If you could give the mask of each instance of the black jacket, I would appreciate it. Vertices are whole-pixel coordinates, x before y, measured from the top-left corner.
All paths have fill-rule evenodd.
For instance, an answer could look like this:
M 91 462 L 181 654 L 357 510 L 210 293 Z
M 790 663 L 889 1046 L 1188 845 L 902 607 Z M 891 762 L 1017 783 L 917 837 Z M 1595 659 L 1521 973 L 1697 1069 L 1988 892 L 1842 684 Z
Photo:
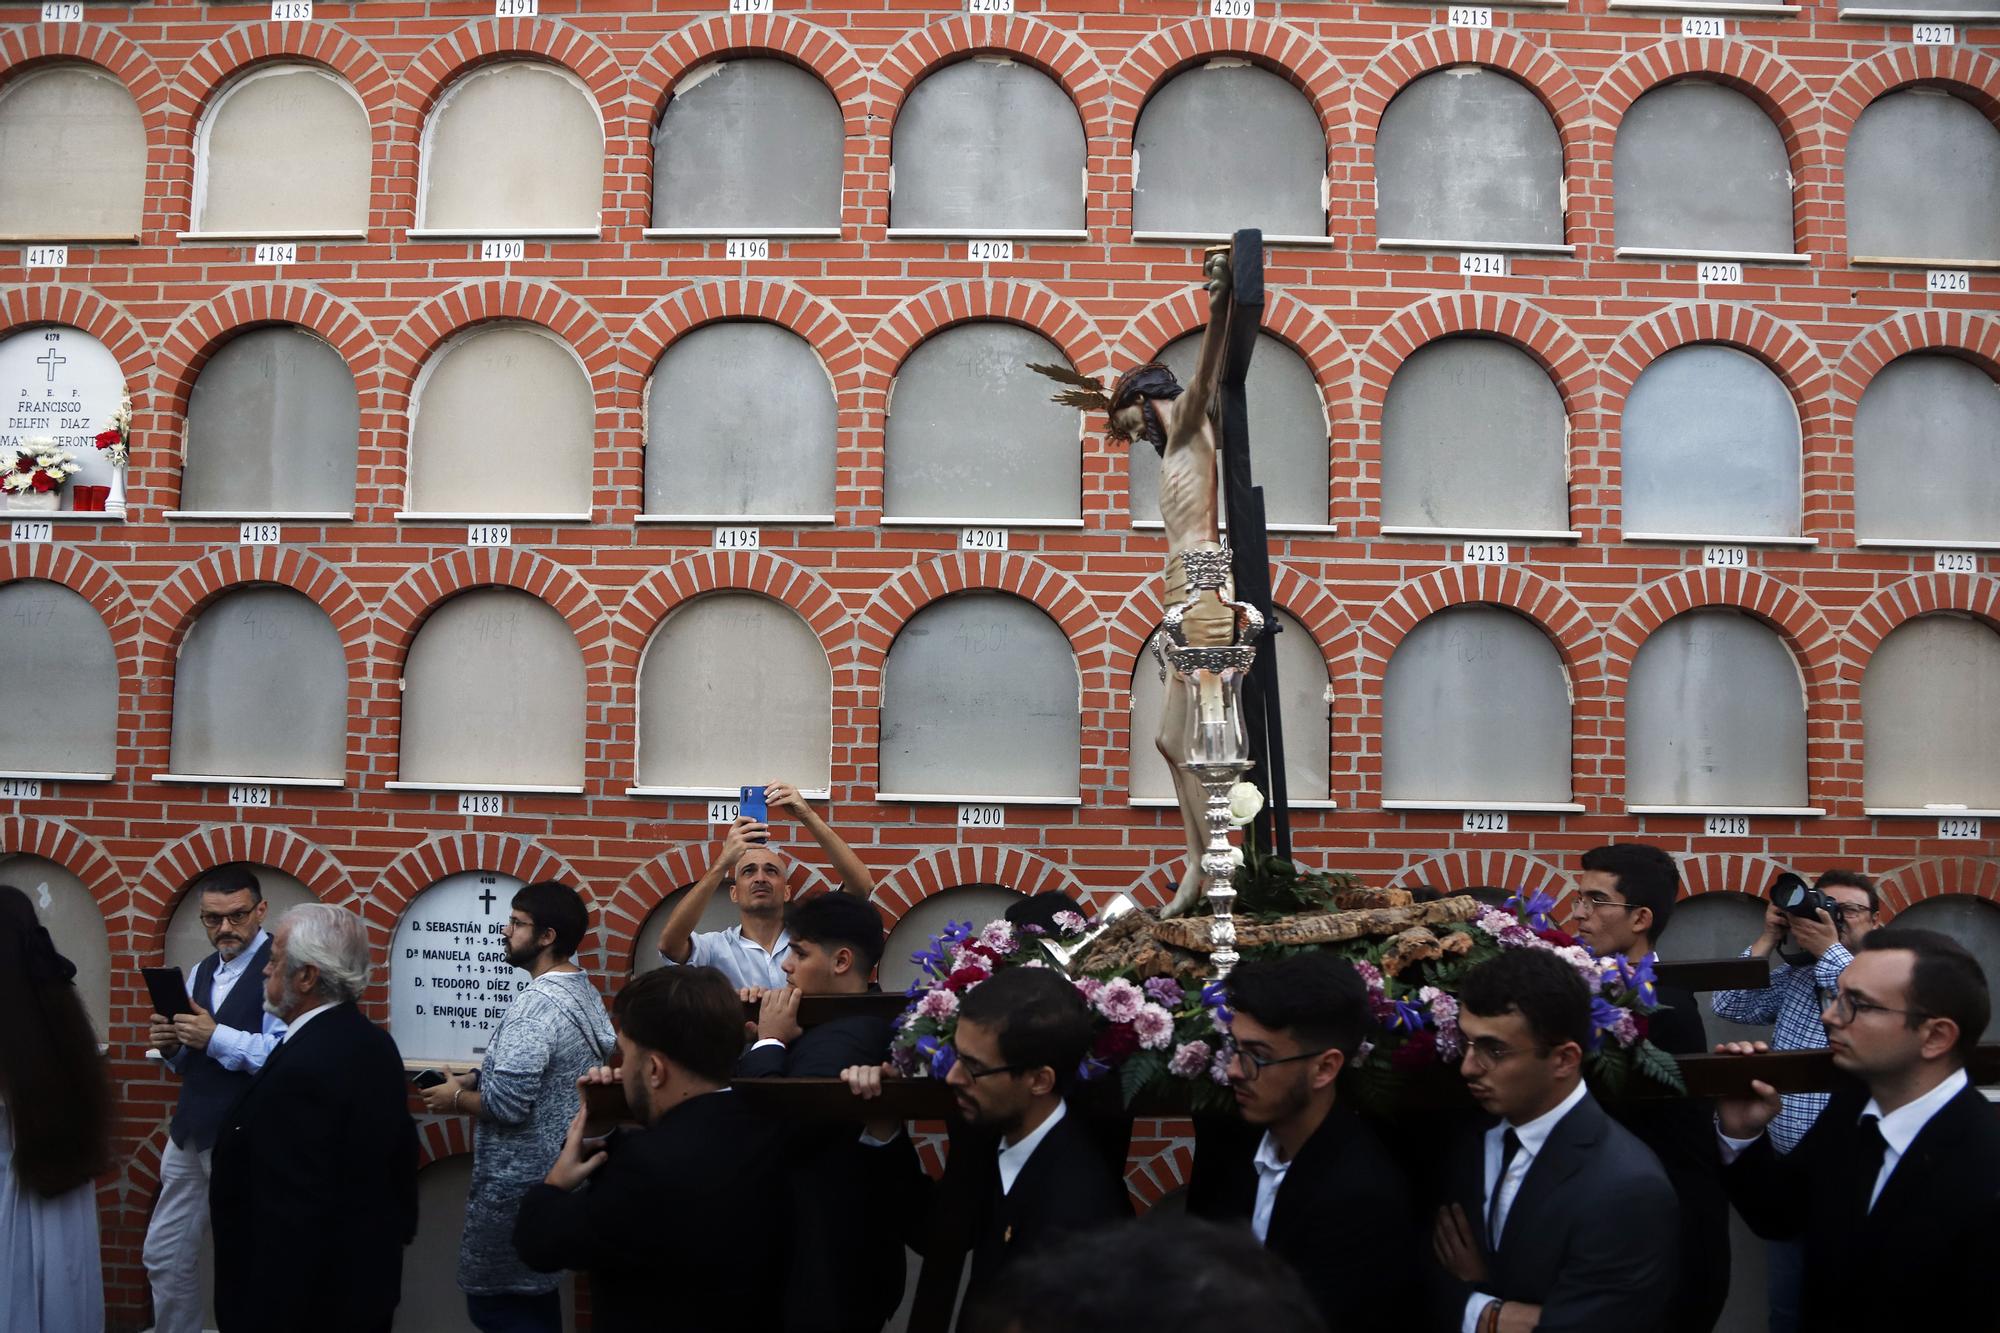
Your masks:
M 1496 1298 L 1543 1306 L 1537 1333 L 1575 1333 L 1615 1329 L 1622 1333 L 1677 1333 L 1663 1321 L 1677 1273 L 1677 1206 L 1671 1185 L 1651 1151 L 1617 1125 L 1588 1093 L 1558 1124 L 1531 1163 L 1507 1215 L 1498 1253 L 1492 1252 L 1484 1233 L 1484 1130 L 1469 1134 L 1456 1146 L 1449 1177 L 1449 1197 L 1461 1205 L 1486 1255 L 1488 1279 L 1472 1288 L 1435 1269 L 1432 1325 L 1449 1333 L 1459 1330 L 1468 1297 L 1476 1290 Z
M 1133 1209 L 1123 1177 L 1107 1169 L 1103 1151 L 1081 1116 L 1068 1110 L 1026 1161 L 1010 1190 L 1002 1191 L 995 1140 L 969 1144 L 968 1166 L 985 1174 L 982 1204 L 974 1230 L 968 1303 L 984 1290 L 1008 1264 L 1043 1247 L 1059 1244 L 1062 1234 L 1131 1219 Z M 953 1161 L 961 1156 L 954 1143 Z
M 789 1259 L 774 1219 L 780 1206 L 782 1138 L 776 1126 L 726 1089 L 694 1097 L 669 1110 L 648 1128 L 616 1132 L 605 1147 L 610 1158 L 575 1192 L 537 1183 L 526 1195 L 516 1221 L 513 1242 L 524 1263 L 538 1271 L 579 1270 L 589 1273 L 593 1327 L 607 1333 L 671 1328 L 684 1333 L 769 1333 L 775 1275 Z
M 1607 1111 L 1655 1154 L 1672 1185 L 1679 1205 L 1679 1272 L 1667 1310 L 1667 1327 L 1675 1333 L 1711 1333 L 1729 1296 L 1731 1257 L 1728 1198 L 1721 1179 L 1721 1164 L 1710 1100 L 1660 1097 L 1607 1105 Z M 1661 985 L 1658 992 L 1660 1010 L 1652 1016 L 1649 1039 L 1662 1050 L 1675 1055 L 1707 1053 L 1708 1048 L 1700 1011 L 1691 991 Z
M 211 1160 L 210 1207 L 217 1254 L 228 1271 L 260 1275 L 254 1280 L 217 1282 L 215 1296 L 219 1327 L 226 1332 L 277 1328 L 350 1332 L 388 1328 L 400 1296 L 403 1249 L 416 1232 L 418 1143 L 402 1061 L 393 1040 L 350 1002 L 327 1008 L 278 1047 L 224 1119 Z
M 1858 1119 L 1870 1096 L 1860 1083 L 1852 1082 L 1839 1090 L 1792 1153 L 1780 1156 L 1763 1137 L 1723 1171 L 1729 1196 L 1752 1229 L 1768 1239 L 1803 1239 L 1806 1259 L 1799 1327 L 1819 1332 L 1989 1326 L 1994 1303 L 1990 1274 L 2000 1236 L 2000 1110 L 1969 1085 L 1938 1110 L 1902 1155 L 1871 1210 L 1857 1171 Z
M 1420 1246 L 1410 1184 L 1370 1126 L 1353 1111 L 1337 1106 L 1295 1156 L 1279 1187 L 1264 1242 L 1267 1249 L 1284 1259 L 1302 1278 L 1332 1333 L 1360 1333 L 1402 1326 L 1415 1302 Z M 1258 1180 L 1253 1158 L 1264 1134 L 1235 1118 L 1197 1120 L 1195 1160 L 1188 1195 L 1189 1212 L 1211 1220 L 1248 1222 L 1255 1210 Z
M 880 1329 L 900 1304 L 905 1288 L 905 1219 L 895 1214 L 900 1174 L 922 1171 L 907 1135 L 883 1146 L 864 1144 L 853 1123 L 816 1124 L 801 1122 L 788 1126 L 786 1176 L 791 1256 L 784 1275 L 782 1328 L 788 1333 L 854 1333 Z M 766 1045 L 744 1053 L 735 1069 L 738 1077 L 832 1077 L 851 1065 L 876 1065 L 886 1058 L 893 1029 L 887 1017 L 856 1015 L 814 1025 L 787 1046 Z

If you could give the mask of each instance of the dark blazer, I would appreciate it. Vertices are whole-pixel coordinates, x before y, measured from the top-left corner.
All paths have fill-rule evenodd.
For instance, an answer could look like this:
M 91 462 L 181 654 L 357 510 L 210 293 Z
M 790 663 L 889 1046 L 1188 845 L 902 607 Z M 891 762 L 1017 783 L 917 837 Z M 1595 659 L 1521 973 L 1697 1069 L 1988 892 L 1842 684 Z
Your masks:
M 1415 1303 L 1420 1248 L 1410 1185 L 1371 1127 L 1354 1111 L 1337 1106 L 1295 1156 L 1278 1189 L 1265 1241 L 1266 1248 L 1283 1259 L 1301 1276 L 1332 1333 L 1402 1327 Z M 1197 1120 L 1195 1160 L 1187 1200 L 1191 1214 L 1217 1221 L 1249 1221 L 1255 1210 L 1258 1179 L 1253 1159 L 1264 1134 L 1235 1117 Z
M 228 1271 L 259 1275 L 256 1280 L 217 1282 L 214 1298 L 221 1330 L 387 1330 L 399 1300 L 404 1248 L 416 1231 L 418 1142 L 402 1060 L 393 1041 L 351 1002 L 330 1007 L 274 1050 L 259 1074 L 225 1117 L 211 1159 L 210 1204 L 216 1251 Z
M 1712 1102 L 1706 1099 L 1662 1098 L 1607 1104 L 1606 1110 L 1655 1154 L 1672 1185 L 1679 1205 L 1679 1271 L 1667 1311 L 1666 1327 L 1677 1333 L 1710 1333 L 1720 1316 L 1729 1293 L 1731 1257 L 1728 1198 L 1722 1182 L 1719 1147 L 1714 1129 Z M 1662 1050 L 1674 1055 L 1707 1053 L 1708 1047 L 1700 1011 L 1691 991 L 1663 985 L 1658 990 L 1660 1009 L 1651 1018 L 1649 1039 Z
M 773 1279 L 789 1258 L 772 1223 L 781 1190 L 780 1130 L 727 1090 L 696 1096 L 667 1111 L 651 1127 L 617 1131 L 605 1145 L 609 1159 L 575 1192 L 539 1183 L 527 1191 L 512 1236 L 522 1261 L 538 1271 L 581 1270 L 589 1274 L 593 1327 L 607 1333 L 671 1328 L 689 1333 L 766 1333 L 772 1326 Z
M 984 1196 L 973 1234 L 971 1275 L 967 1296 L 968 1304 L 1011 1262 L 1042 1247 L 1059 1244 L 1062 1234 L 1131 1219 L 1132 1205 L 1123 1177 L 1108 1170 L 1102 1148 L 1081 1116 L 1071 1108 L 1036 1147 L 1008 1191 L 1002 1192 L 997 1160 L 998 1142 L 989 1138 L 966 1154 L 968 1165 L 985 1173 Z M 961 1157 L 954 1143 L 953 1161 Z
M 813 1124 L 801 1122 L 788 1126 L 786 1171 L 791 1258 L 784 1275 L 782 1327 L 789 1333 L 860 1333 L 880 1329 L 900 1304 L 905 1288 L 905 1219 L 895 1214 L 898 1173 L 922 1171 L 907 1135 L 883 1146 L 864 1144 L 853 1123 Z M 887 1017 L 855 1015 L 808 1027 L 790 1046 L 767 1045 L 744 1053 L 735 1070 L 739 1077 L 832 1077 L 848 1066 L 879 1064 L 886 1058 L 894 1026 Z
M 1543 1306 L 1537 1333 L 1575 1333 L 1615 1328 L 1621 1333 L 1680 1333 L 1665 1324 L 1665 1308 L 1678 1272 L 1676 1249 L 1677 1205 L 1670 1182 L 1649 1149 L 1617 1125 L 1588 1093 L 1558 1124 L 1529 1167 L 1508 1213 L 1498 1252 L 1493 1252 L 1484 1232 L 1484 1131 L 1469 1134 L 1456 1146 L 1449 1178 L 1451 1199 L 1462 1206 L 1486 1255 L 1488 1278 L 1474 1288 L 1434 1269 L 1433 1325 L 1457 1333 L 1471 1292 Z
M 1859 1082 L 1850 1082 L 1839 1090 L 1792 1153 L 1777 1155 L 1766 1138 L 1759 1139 L 1722 1173 L 1731 1199 L 1753 1231 L 1769 1239 L 1802 1238 L 1806 1249 L 1800 1328 L 1831 1331 L 1942 1328 L 1989 1324 L 1992 1308 L 1991 1269 L 2000 1232 L 2000 1111 L 1970 1084 L 1939 1109 L 1902 1155 L 1870 1211 L 1856 1171 L 1858 1119 L 1870 1096 Z

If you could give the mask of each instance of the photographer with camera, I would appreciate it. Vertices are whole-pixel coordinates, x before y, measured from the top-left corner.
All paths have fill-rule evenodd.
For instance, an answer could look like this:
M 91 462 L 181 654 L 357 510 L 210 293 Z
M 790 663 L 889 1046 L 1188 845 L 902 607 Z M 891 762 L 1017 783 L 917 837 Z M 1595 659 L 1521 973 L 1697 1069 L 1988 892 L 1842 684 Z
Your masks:
M 1771 1050 L 1821 1050 L 1829 1044 L 1820 1014 L 1864 937 L 1876 927 L 1879 899 L 1873 880 L 1858 872 L 1836 869 L 1824 872 L 1810 887 L 1796 874 L 1781 874 L 1769 891 L 1763 931 L 1742 956 L 1772 959 L 1769 984 L 1762 989 L 1715 992 L 1711 1006 L 1718 1017 L 1746 1025 L 1773 1025 Z M 1804 1250 L 1796 1241 L 1771 1241 L 1767 1250 L 1770 1333 L 1792 1333 L 1797 1328 Z M 1773 1150 L 1788 1154 L 1811 1128 L 1830 1098 L 1827 1093 L 1785 1093 L 1781 1108 L 1767 1130 Z

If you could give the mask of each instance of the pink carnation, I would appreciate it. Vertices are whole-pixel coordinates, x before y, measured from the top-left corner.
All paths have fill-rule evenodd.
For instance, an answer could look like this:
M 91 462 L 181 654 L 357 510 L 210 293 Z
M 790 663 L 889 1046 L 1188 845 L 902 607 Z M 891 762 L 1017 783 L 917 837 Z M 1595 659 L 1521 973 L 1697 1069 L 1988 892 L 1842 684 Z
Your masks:
M 1436 1045 L 1440 1057 L 1446 1060 L 1457 1060 L 1463 1052 L 1463 1041 L 1458 1022 L 1458 1002 L 1453 995 L 1433 987 L 1424 987 L 1419 997 L 1428 1007 L 1436 1034 Z
M 1077 990 L 1087 1002 L 1094 1002 L 1105 984 L 1095 978 L 1085 977 L 1073 979 L 1073 984 Z
M 1585 981 L 1592 994 L 1597 994 L 1601 988 L 1603 977 L 1602 963 L 1589 950 L 1580 946 L 1559 947 L 1554 951 L 1573 967 Z
M 1507 929 L 1518 927 L 1520 923 L 1516 918 L 1489 906 L 1483 907 L 1474 923 L 1477 928 L 1498 940 Z
M 1155 1004 L 1147 1003 L 1142 1005 L 1132 1022 L 1142 1048 L 1150 1050 L 1163 1050 L 1172 1044 L 1174 1033 L 1174 1022 L 1171 1014 L 1165 1009 Z
M 1094 1003 L 1098 1012 L 1113 1023 L 1132 1023 L 1146 1003 L 1143 992 L 1129 980 L 1118 978 L 1106 983 L 1096 996 Z
M 1386 989 L 1383 976 L 1378 967 L 1366 962 L 1355 962 L 1353 966 L 1364 982 L 1371 1000 L 1386 999 Z
M 1198 1077 L 1206 1070 L 1211 1058 L 1211 1049 L 1205 1041 L 1197 1039 L 1177 1046 L 1169 1060 L 1168 1071 L 1173 1076 L 1192 1079 Z
M 1209 1065 L 1209 1077 L 1213 1082 L 1222 1086 L 1229 1086 L 1231 1081 L 1228 1072 L 1231 1056 L 1228 1048 L 1216 1051 Z
M 1607 1030 L 1616 1042 L 1622 1047 L 1632 1047 L 1639 1038 L 1637 1023 L 1632 1011 L 1620 1008 L 1617 1017 Z
M 955 972 L 968 968 L 974 969 L 989 976 L 993 970 L 991 961 L 984 955 L 964 945 L 954 949 L 951 961 L 951 971 Z
M 1087 922 L 1080 914 L 1068 911 L 1058 911 L 1052 918 L 1057 929 L 1065 935 L 1080 933 L 1087 929 Z
M 947 989 L 940 987 L 927 991 L 917 1006 L 917 1017 L 944 1021 L 954 1016 L 958 1008 L 958 999 L 956 994 Z
M 979 934 L 979 942 L 989 948 L 1002 954 L 1011 952 L 1017 947 L 1018 939 L 1014 926 L 1003 919 L 991 922 Z

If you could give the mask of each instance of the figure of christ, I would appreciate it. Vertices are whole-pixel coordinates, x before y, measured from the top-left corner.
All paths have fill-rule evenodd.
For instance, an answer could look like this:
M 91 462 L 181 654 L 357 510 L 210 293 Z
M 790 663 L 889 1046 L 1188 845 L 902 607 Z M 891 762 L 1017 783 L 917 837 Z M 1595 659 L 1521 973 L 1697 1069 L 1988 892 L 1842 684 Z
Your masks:
M 1187 599 L 1188 580 L 1181 558 L 1188 551 L 1220 551 L 1217 465 L 1219 437 L 1212 413 L 1226 349 L 1230 285 L 1230 254 L 1225 246 L 1207 254 L 1204 271 L 1210 311 L 1194 376 L 1184 388 L 1166 366 L 1151 362 L 1123 373 L 1107 395 L 1100 382 L 1063 367 L 1035 366 L 1031 368 L 1078 388 L 1056 395 L 1056 401 L 1108 412 L 1107 435 L 1128 442 L 1144 439 L 1160 454 L 1159 501 L 1168 550 L 1163 576 L 1162 608 L 1179 605 Z M 1201 900 L 1205 884 L 1200 862 L 1208 841 L 1204 792 L 1198 779 L 1181 767 L 1188 703 L 1185 692 L 1170 683 L 1155 744 L 1173 776 L 1187 849 L 1187 860 L 1177 891 L 1164 915 L 1184 914 Z M 1214 591 L 1206 591 L 1181 622 L 1189 646 L 1220 647 L 1235 642 L 1236 615 Z

